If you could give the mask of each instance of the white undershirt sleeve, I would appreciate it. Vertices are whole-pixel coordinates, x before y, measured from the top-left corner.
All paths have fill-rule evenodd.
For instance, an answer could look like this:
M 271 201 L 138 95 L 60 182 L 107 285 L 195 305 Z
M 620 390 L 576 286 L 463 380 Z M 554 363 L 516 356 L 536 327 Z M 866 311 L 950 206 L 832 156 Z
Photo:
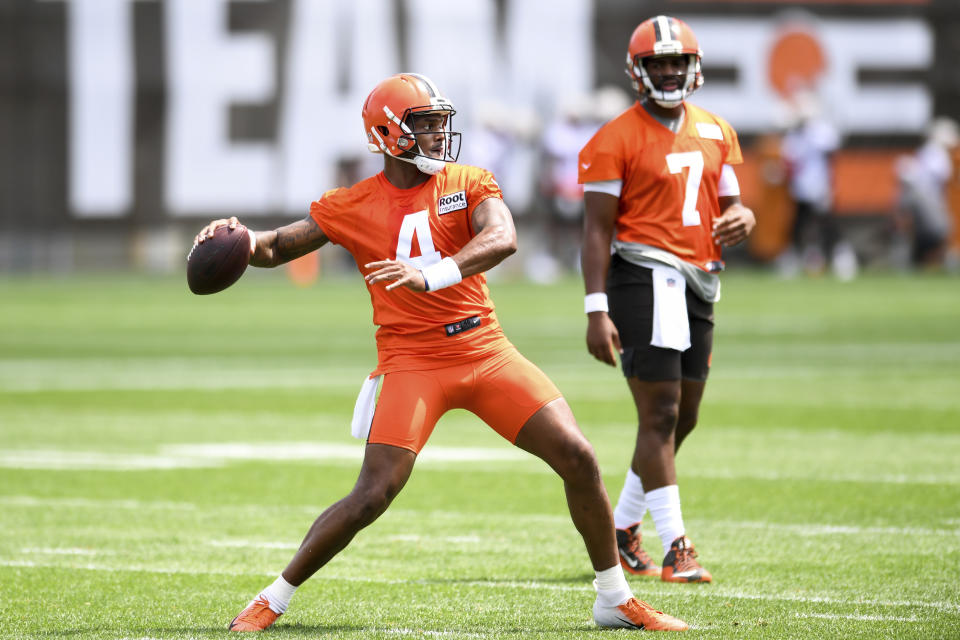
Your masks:
M 589 191 L 605 193 L 620 198 L 622 187 L 622 180 L 613 180 L 590 182 L 584 183 L 584 191 L 587 192 Z
M 731 165 L 723 164 L 720 177 L 718 184 L 718 197 L 731 196 L 736 196 L 740 195 L 740 190 L 738 181 L 734 170 Z

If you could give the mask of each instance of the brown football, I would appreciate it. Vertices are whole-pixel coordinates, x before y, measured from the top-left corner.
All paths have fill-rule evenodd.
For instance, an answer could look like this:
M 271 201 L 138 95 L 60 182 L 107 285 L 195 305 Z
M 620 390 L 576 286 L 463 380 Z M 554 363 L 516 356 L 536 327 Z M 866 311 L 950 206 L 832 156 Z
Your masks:
M 194 294 L 203 295 L 216 293 L 225 289 L 235 283 L 243 274 L 249 263 L 251 255 L 251 244 L 250 233 L 244 225 L 238 224 L 233 230 L 224 225 L 216 228 L 213 237 L 207 237 L 203 243 L 194 244 L 187 257 L 187 280 L 189 288 Z

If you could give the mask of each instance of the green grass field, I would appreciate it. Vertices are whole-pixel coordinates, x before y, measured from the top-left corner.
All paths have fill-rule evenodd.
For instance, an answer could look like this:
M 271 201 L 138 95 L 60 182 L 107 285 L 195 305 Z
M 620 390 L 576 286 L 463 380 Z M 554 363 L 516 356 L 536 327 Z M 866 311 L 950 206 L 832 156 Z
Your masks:
M 226 638 L 229 620 L 284 567 L 316 514 L 348 491 L 357 475 L 363 445 L 349 436 L 349 418 L 360 383 L 376 362 L 368 300 L 358 278 L 332 279 L 303 290 L 288 283 L 281 272 L 254 272 L 222 295 L 192 297 L 181 277 L 9 278 L 0 282 L 0 637 L 86 639 Z M 960 624 L 960 279 L 931 276 L 913 278 L 873 275 L 842 285 L 828 278 L 783 282 L 765 274 L 725 275 L 711 376 L 698 428 L 678 458 L 685 522 L 715 583 L 677 586 L 650 579 L 630 579 L 636 595 L 691 623 L 690 638 L 959 638 Z M 469 413 L 455 412 L 442 419 L 407 487 L 388 512 L 301 589 L 269 638 L 618 638 L 629 632 L 596 630 L 591 620 L 592 570 L 565 508 L 561 484 L 542 463 L 507 445 Z M 562 388 L 598 454 L 612 499 L 619 494 L 635 428 L 635 414 L 620 372 L 593 362 L 584 349 L 581 286 L 574 280 L 547 287 L 504 281 L 491 286 L 506 333 Z M 649 517 L 643 528 L 651 551 L 658 547 Z

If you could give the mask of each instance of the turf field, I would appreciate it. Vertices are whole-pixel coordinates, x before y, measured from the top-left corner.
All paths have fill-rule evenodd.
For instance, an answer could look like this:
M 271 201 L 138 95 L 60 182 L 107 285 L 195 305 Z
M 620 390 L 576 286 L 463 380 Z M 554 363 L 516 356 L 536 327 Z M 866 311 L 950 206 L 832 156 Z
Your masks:
M 350 490 L 363 446 L 349 436 L 349 416 L 360 384 L 375 362 L 367 297 L 358 278 L 325 280 L 305 290 L 288 283 L 281 272 L 254 272 L 222 295 L 192 297 L 182 277 L 15 278 L 0 279 L 0 638 L 227 638 L 226 624 L 287 562 L 316 514 Z M 725 275 L 711 375 L 699 426 L 678 459 L 686 524 L 716 582 L 710 585 L 668 585 L 652 579 L 630 579 L 636 595 L 691 623 L 693 638 L 960 638 L 960 282 L 957 278 L 872 276 L 841 285 L 828 278 L 783 282 L 765 274 Z M 597 630 L 591 622 L 592 573 L 582 544 L 566 514 L 561 485 L 543 464 L 504 443 L 469 413 L 451 413 L 441 421 L 407 487 L 388 512 L 301 589 L 270 638 L 604 638 L 630 633 Z M 622 377 L 586 355 L 580 284 L 574 280 L 547 287 L 504 281 L 491 285 L 502 321 L 514 342 L 558 382 L 596 449 L 613 499 L 617 498 L 632 444 L 635 417 Z M 657 549 L 656 535 L 646 522 L 647 549 Z

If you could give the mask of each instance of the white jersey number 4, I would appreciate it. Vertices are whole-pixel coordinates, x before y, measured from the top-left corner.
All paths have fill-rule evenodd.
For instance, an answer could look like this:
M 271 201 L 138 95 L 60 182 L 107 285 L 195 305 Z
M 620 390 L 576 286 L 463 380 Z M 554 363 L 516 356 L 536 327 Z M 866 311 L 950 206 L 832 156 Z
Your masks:
M 704 161 L 700 150 L 694 151 L 668 154 L 666 158 L 668 170 L 673 174 L 681 173 L 684 168 L 689 168 L 687 176 L 684 200 L 682 210 L 682 218 L 683 226 L 697 226 L 701 224 L 700 214 L 696 208 L 699 190 L 703 173 Z
M 396 252 L 396 259 L 409 264 L 419 270 L 441 261 L 441 254 L 435 250 L 429 224 L 429 211 L 425 209 L 417 212 L 405 215 L 400 228 Z M 416 238 L 420 251 L 420 256 L 411 257 L 411 252 L 414 234 Z

